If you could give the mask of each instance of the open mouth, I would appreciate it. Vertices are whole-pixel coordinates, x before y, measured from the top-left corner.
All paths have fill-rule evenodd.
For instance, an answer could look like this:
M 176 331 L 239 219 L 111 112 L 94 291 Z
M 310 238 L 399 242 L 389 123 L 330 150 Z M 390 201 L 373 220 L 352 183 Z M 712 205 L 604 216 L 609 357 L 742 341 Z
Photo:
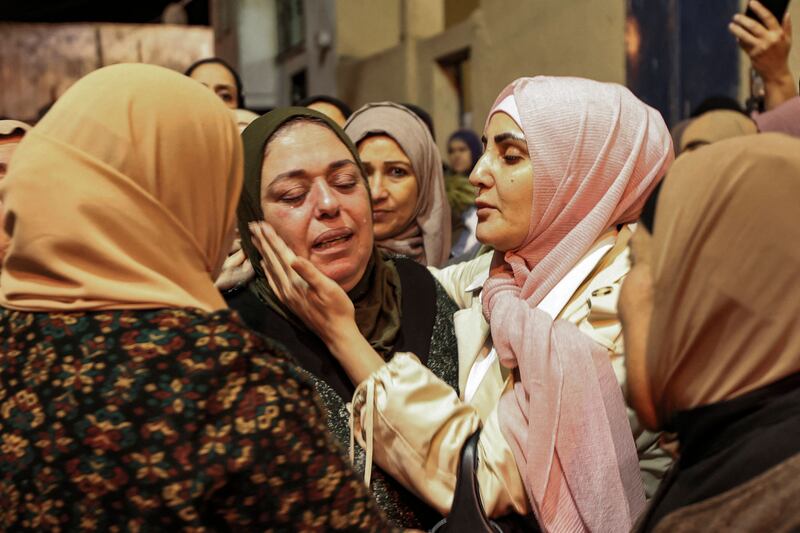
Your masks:
M 312 244 L 312 249 L 316 251 L 321 251 L 329 249 L 351 240 L 354 234 L 352 230 L 348 228 L 341 228 L 327 231 L 317 237 Z

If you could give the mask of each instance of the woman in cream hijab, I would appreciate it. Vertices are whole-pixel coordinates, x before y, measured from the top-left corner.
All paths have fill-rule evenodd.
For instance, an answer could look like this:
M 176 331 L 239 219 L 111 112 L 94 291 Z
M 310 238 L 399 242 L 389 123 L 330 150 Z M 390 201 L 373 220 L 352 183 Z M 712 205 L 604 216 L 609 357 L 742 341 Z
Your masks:
M 220 100 L 196 82 L 164 68 L 146 65 L 118 65 L 98 70 L 74 84 L 21 143 L 2 187 L 11 244 L 0 279 L 0 444 L 0 530 L 34 529 L 97 530 L 259 529 L 310 530 L 330 527 L 380 529 L 385 527 L 366 491 L 328 435 L 312 390 L 275 344 L 252 333 L 227 306 L 212 282 L 229 247 L 242 179 L 242 147 L 236 127 Z M 327 477 L 320 491 L 320 471 Z
M 657 199 L 654 221 L 643 219 L 632 240 L 632 269 L 623 287 L 620 304 L 626 340 L 630 395 L 641 420 L 651 428 L 675 431 L 680 446 L 679 457 L 641 524 L 641 531 L 794 531 L 800 528 L 800 340 L 800 227 L 797 208 L 800 195 L 800 141 L 779 134 L 759 134 L 723 141 L 680 158 L 669 173 Z
M 441 158 L 437 147 L 425 123 L 406 107 L 390 102 L 368 104 L 356 111 L 345 124 L 345 131 L 357 146 L 369 178 L 373 208 L 373 220 L 376 244 L 379 248 L 414 259 L 423 265 L 439 267 L 444 266 L 449 258 L 451 241 L 450 210 L 446 195 Z

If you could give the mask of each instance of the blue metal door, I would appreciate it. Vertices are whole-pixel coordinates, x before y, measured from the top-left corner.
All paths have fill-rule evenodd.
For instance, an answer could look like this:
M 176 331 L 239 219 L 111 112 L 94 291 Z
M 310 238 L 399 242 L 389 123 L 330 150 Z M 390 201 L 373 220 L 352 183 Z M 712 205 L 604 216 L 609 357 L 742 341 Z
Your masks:
M 691 110 L 708 97 L 725 96 L 738 99 L 740 79 L 738 45 L 726 26 L 739 8 L 739 0 L 627 0 L 626 52 L 627 60 L 627 84 L 635 94 L 660 111 L 670 125 L 689 116 Z

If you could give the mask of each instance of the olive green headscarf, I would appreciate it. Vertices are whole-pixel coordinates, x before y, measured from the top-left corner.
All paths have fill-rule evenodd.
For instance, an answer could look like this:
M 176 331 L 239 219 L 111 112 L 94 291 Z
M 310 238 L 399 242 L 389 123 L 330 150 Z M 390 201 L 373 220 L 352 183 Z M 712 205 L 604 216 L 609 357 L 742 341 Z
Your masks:
M 264 219 L 261 204 L 261 180 L 265 146 L 270 139 L 285 123 L 300 117 L 305 117 L 322 123 L 334 132 L 351 153 L 365 180 L 367 175 L 359 158 L 357 149 L 339 126 L 323 114 L 300 106 L 275 109 L 251 123 L 242 133 L 245 161 L 245 174 L 243 191 L 237 211 L 238 225 L 243 248 L 255 271 L 255 276 L 248 286 L 262 302 L 292 323 L 297 328 L 308 330 L 302 321 L 283 305 L 271 289 L 260 264 L 260 254 L 251 241 L 248 223 Z M 355 307 L 356 321 L 361 332 L 377 352 L 385 357 L 391 353 L 400 327 L 401 311 L 401 282 L 393 261 L 386 258 L 373 245 L 373 254 L 363 277 L 348 294 Z

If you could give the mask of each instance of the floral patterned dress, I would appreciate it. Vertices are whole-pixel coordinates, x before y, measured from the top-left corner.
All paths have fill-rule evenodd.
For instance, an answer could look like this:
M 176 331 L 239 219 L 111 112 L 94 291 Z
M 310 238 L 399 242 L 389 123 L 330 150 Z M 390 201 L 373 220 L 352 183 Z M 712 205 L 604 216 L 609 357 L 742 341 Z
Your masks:
M 312 388 L 274 344 L 250 332 L 232 311 L 209 313 L 188 309 L 54 313 L 18 312 L 0 309 L 0 530 L 62 530 L 143 531 L 178 529 L 187 531 L 250 530 L 292 531 L 359 530 L 385 531 L 387 527 L 362 483 L 353 473 L 337 443 L 329 436 Z

